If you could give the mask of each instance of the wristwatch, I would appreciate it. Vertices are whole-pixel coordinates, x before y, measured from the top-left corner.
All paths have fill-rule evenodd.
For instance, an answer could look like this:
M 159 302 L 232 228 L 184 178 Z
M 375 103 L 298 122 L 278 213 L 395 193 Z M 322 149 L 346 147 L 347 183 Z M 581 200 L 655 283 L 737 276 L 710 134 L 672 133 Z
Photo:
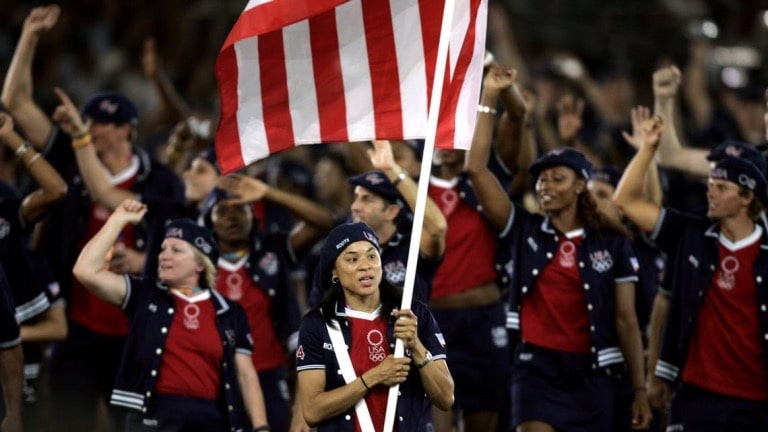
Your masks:
M 425 357 L 420 363 L 416 365 L 417 369 L 421 369 L 427 365 L 433 358 L 430 352 L 427 349 Z

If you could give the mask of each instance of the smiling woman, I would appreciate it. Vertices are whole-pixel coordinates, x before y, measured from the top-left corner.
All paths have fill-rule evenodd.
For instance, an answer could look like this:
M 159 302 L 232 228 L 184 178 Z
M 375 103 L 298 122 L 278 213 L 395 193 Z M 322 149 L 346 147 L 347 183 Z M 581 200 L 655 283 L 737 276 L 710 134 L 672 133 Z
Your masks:
M 138 201 L 126 200 L 114 212 L 103 227 L 84 247 L 73 270 L 75 277 L 93 293 L 108 302 L 121 306 L 130 319 L 130 330 L 110 403 L 132 410 L 126 418 L 125 431 L 141 431 L 150 422 L 156 424 L 159 430 L 189 430 L 226 431 L 239 428 L 265 426 L 267 421 L 260 383 L 250 358 L 252 347 L 250 331 L 245 313 L 239 306 L 212 290 L 216 271 L 213 263 L 218 260 L 218 249 L 210 231 L 188 219 L 173 220 L 167 227 L 159 258 L 159 280 L 150 280 L 114 274 L 105 263 L 105 256 L 125 225 L 139 223 L 147 211 L 146 206 Z

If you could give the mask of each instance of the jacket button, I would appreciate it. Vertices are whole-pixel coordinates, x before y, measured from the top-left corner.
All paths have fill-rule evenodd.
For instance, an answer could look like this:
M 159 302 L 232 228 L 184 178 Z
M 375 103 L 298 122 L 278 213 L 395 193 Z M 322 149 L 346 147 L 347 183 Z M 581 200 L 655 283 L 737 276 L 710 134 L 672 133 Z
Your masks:
M 592 369 L 595 370 L 597 369 L 597 365 L 596 364 L 592 364 Z
M 584 285 L 584 289 L 587 290 L 589 290 L 589 284 L 585 283 Z
M 147 391 L 146 393 L 146 397 L 148 398 L 151 397 L 151 391 Z
M 590 304 L 589 305 L 588 303 L 587 308 L 590 312 L 593 308 L 594 307 Z
M 768 340 L 768 333 L 764 335 L 765 339 Z
M 350 415 L 346 415 L 345 418 L 345 420 L 349 421 L 350 419 L 351 421 L 351 417 Z
M 594 353 L 596 352 L 596 348 L 595 347 L 591 347 L 591 352 Z
M 593 332 L 595 331 L 595 326 L 593 325 L 590 326 L 590 331 Z
M 714 265 L 710 265 L 710 270 L 714 271 L 715 270 L 715 266 Z
M 757 283 L 761 283 L 762 282 L 762 278 L 761 276 L 757 276 L 756 279 Z
M 229 405 L 228 408 L 229 411 L 233 411 L 233 406 L 231 405 Z
M 173 314 L 174 310 L 173 308 L 169 308 L 168 310 L 168 314 Z
M 223 362 L 223 366 L 225 369 L 228 365 L 228 363 L 227 362 Z
M 528 289 L 527 287 L 522 287 L 522 290 L 521 290 L 523 294 L 527 293 Z
M 401 416 L 399 416 L 399 421 L 402 422 L 403 421 L 403 417 Z
M 539 273 L 538 269 L 533 269 L 532 272 L 533 275 L 535 276 L 539 274 Z
M 162 353 L 162 349 L 161 348 L 157 348 L 156 351 L 155 351 L 157 355 L 160 355 Z
M 142 412 L 146 412 L 147 410 L 147 408 L 146 407 L 142 407 Z
M 579 266 L 580 268 L 584 268 L 585 264 L 584 266 L 584 262 L 579 262 Z
M 155 376 L 157 375 L 157 371 L 155 370 L 151 370 L 150 374 L 152 375 L 150 376 Z
M 497 264 L 499 263 L 495 264 L 495 269 L 497 270 L 501 270 L 501 266 L 502 268 L 501 264 Z
M 225 383 L 225 389 L 229 390 L 230 389 L 230 385 L 227 383 Z
M 258 275 L 254 275 L 253 280 L 255 282 L 259 282 L 259 277 Z
M 163 334 L 167 333 L 168 330 L 167 327 L 162 327 L 161 329 L 161 333 L 163 333 Z
M 268 290 L 268 294 L 270 297 L 274 297 L 276 293 L 274 289 L 270 289 Z
M 767 309 L 767 308 L 765 304 L 764 304 L 762 306 L 761 304 L 761 309 L 764 313 Z
M 552 259 L 553 258 L 553 254 L 551 252 L 547 252 L 546 255 L 546 256 L 548 259 Z

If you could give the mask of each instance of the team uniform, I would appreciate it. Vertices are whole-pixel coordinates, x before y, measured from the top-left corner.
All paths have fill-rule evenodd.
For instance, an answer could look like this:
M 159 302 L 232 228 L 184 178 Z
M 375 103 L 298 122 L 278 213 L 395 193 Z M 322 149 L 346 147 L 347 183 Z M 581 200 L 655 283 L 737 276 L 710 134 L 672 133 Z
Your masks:
M 132 330 L 129 335 L 110 401 L 114 405 L 132 410 L 127 419 L 126 432 L 169 430 L 201 431 L 248 431 L 250 423 L 244 410 L 235 367 L 235 353 L 252 355 L 252 343 L 247 318 L 239 305 L 226 299 L 213 289 L 191 297 L 186 297 L 171 291 L 160 281 L 126 277 L 127 293 L 122 307 L 129 318 Z
M 335 317 L 338 321 L 357 376 L 379 363 L 394 351 L 395 341 L 393 334 L 394 322 L 389 316 L 382 318 L 377 313 L 369 314 L 348 310 L 340 300 L 335 306 Z M 319 309 L 313 309 L 302 320 L 299 336 L 299 344 L 296 353 L 296 365 L 298 373 L 305 370 L 324 370 L 326 378 L 325 392 L 345 385 L 323 315 Z M 425 393 L 417 367 L 411 367 L 408 378 L 400 385 L 395 416 L 395 427 L 400 431 L 426 432 L 432 430 L 431 404 Z M 445 342 L 438 326 L 425 304 L 415 300 L 411 307 L 418 321 L 418 336 L 434 360 L 446 358 Z M 317 428 L 319 432 L 349 432 L 361 430 L 353 407 L 345 412 L 319 424 Z M 368 393 L 365 399 L 375 425 L 382 424 L 388 388 L 379 386 Z
M 486 305 L 455 308 L 440 308 L 432 305 L 431 309 L 443 333 L 451 354 L 448 365 L 455 383 L 455 407 L 466 412 L 479 411 L 500 411 L 506 408 L 506 394 L 508 390 L 509 343 L 505 323 L 504 305 L 500 295 L 498 300 Z M 473 190 L 465 177 L 461 176 L 450 180 L 431 178 L 428 195 L 436 203 L 447 220 L 446 251 L 443 262 L 434 278 L 432 299 L 438 302 L 441 298 L 467 291 L 488 284 L 494 284 L 499 276 L 495 266 L 497 237 L 482 215 Z
M 719 227 L 707 218 L 681 214 L 671 209 L 662 209 L 652 236 L 660 247 L 669 252 L 675 270 L 672 274 L 670 310 L 660 356 L 655 372 L 658 377 L 680 385 L 670 412 L 670 428 L 701 431 L 730 430 L 768 430 L 768 294 L 763 286 L 768 274 L 768 236 L 762 224 L 756 224 L 753 234 L 735 244 L 729 241 L 719 232 Z
M 288 237 L 284 234 L 256 234 L 249 253 L 235 263 L 219 258 L 216 283 L 217 290 L 229 299 L 239 303 L 246 313 L 250 326 L 254 348 L 252 359 L 259 376 L 270 425 L 274 430 L 287 430 L 290 422 L 290 394 L 287 378 L 288 352 L 292 353 L 295 349 L 299 318 L 298 307 L 290 285 L 289 269 L 293 259 Z
M 515 204 L 507 230 L 512 232 L 513 259 L 516 263 L 506 326 L 522 339 L 515 351 L 512 382 L 513 418 L 514 427 L 526 421 L 543 421 L 560 430 L 592 432 L 611 431 L 612 413 L 615 384 L 614 377 L 622 375 L 624 358 L 618 344 L 615 322 L 616 283 L 637 282 L 637 261 L 628 240 L 618 234 L 598 233 L 586 228 L 568 233 L 558 233 L 547 217 L 530 213 Z
M 60 285 L 68 306 L 69 333 L 66 340 L 55 345 L 51 359 L 52 411 L 61 424 L 76 429 L 88 429 L 99 395 L 108 395 L 120 361 L 129 324 L 120 309 L 101 300 L 89 292 L 73 278 L 71 271 L 80 249 L 109 217 L 109 210 L 91 201 L 78 170 L 69 137 L 57 128 L 52 135 L 45 152 L 46 157 L 67 182 L 68 191 L 64 201 L 53 206 L 46 220 L 42 238 L 43 254 L 53 267 L 54 276 Z M 141 197 L 155 197 L 178 201 L 183 200 L 183 186 L 178 178 L 167 168 L 152 159 L 141 149 L 135 147 L 131 166 L 121 173 L 111 178 L 113 184 L 132 191 Z M 150 208 L 144 222 L 127 230 L 121 240 L 129 247 L 142 251 L 146 249 L 148 232 L 151 226 L 163 226 L 164 218 Z

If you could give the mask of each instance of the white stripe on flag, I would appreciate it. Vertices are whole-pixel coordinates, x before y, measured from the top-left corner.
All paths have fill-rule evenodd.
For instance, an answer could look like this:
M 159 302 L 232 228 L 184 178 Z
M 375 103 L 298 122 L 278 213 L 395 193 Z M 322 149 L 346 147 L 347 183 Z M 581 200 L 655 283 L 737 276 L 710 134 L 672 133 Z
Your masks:
M 465 83 L 461 86 L 459 99 L 456 107 L 455 124 L 454 148 L 469 150 L 476 122 L 476 112 L 480 94 L 481 80 L 473 80 L 471 71 L 479 69 L 481 70 L 485 52 L 485 42 L 483 37 L 476 36 L 473 41 L 466 41 L 473 44 L 472 56 Z M 475 26 L 476 35 L 485 35 L 487 18 L 487 4 L 484 2 L 480 4 Z M 457 12 L 460 8 L 465 15 L 464 21 L 469 22 L 470 14 L 470 0 L 457 3 Z M 460 34 L 466 35 L 465 27 Z M 454 33 L 458 32 L 454 27 Z
M 283 29 L 284 51 L 286 66 L 287 83 L 294 138 L 297 143 L 308 143 L 313 144 L 321 141 L 317 98 L 313 70 L 312 52 L 310 41 L 309 20 L 304 20 Z
M 422 39 L 421 23 L 418 3 L 411 0 L 391 0 L 391 6 L 399 75 L 403 125 L 403 138 L 409 139 L 424 136 L 426 129 L 426 122 L 428 105 L 427 101 L 428 97 L 424 53 Z
M 259 61 L 258 38 L 254 37 L 239 41 L 235 46 L 238 74 L 238 105 L 237 118 L 238 130 L 241 143 L 241 152 L 243 160 L 247 164 L 269 154 L 267 139 L 264 121 L 261 88 L 261 71 Z
M 338 31 L 341 69 L 346 97 L 348 137 L 349 141 L 358 141 L 371 139 L 375 131 L 375 122 L 371 80 L 363 20 L 362 1 L 352 1 L 336 8 L 336 18 Z

